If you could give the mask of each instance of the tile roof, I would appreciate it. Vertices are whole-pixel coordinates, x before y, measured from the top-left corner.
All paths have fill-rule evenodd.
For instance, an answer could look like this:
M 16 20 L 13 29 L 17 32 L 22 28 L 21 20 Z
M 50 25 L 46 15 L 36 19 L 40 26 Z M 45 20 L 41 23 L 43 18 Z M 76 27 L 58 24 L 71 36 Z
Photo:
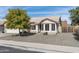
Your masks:
M 31 18 L 30 22 L 35 22 L 37 24 L 41 22 L 43 20 L 47 18 L 57 22 L 59 22 L 59 18 L 61 17 L 55 16 L 47 16 L 43 17 L 35 17 Z

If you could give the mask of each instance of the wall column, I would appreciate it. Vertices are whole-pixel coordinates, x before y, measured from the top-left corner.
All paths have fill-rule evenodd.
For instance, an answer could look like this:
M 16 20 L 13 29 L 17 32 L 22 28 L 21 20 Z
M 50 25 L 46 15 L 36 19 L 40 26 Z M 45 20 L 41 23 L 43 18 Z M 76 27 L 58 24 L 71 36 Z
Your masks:
M 55 22 L 55 31 L 58 32 L 57 24 Z
M 36 33 L 38 33 L 38 25 L 36 25 Z
M 51 32 L 52 31 L 51 28 L 52 27 L 50 23 L 49 26 L 49 31 Z
M 43 29 L 44 27 L 43 31 L 45 31 L 45 24 L 43 24 Z

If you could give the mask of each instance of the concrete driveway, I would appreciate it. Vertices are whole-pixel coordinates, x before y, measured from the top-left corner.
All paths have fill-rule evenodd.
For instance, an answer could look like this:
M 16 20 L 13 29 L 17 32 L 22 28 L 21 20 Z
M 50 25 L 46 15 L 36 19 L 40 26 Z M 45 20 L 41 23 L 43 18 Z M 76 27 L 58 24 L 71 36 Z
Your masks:
M 79 41 L 75 39 L 72 33 L 62 33 L 55 35 L 44 35 L 41 33 L 37 34 L 36 34 L 28 36 L 13 36 L 15 35 L 11 36 L 0 38 L 2 40 L 12 40 L 16 41 L 29 42 L 39 43 L 48 44 L 59 45 L 66 46 L 70 46 L 79 47 Z

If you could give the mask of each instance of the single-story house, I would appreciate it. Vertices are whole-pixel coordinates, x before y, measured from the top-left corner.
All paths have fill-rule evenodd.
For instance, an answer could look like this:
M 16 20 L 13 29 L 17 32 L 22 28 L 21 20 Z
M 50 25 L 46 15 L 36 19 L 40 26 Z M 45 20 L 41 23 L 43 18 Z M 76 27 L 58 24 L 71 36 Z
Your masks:
M 61 25 L 60 27 L 60 22 L 59 22 L 61 19 L 61 17 L 53 16 L 49 16 L 51 17 L 37 17 L 31 18 L 30 23 L 31 21 L 31 30 L 29 31 L 37 33 L 42 32 L 42 33 L 47 32 L 50 34 L 59 33 L 57 32 L 62 32 Z
M 47 17 L 34 17 L 30 19 L 30 25 L 31 23 L 30 32 L 35 33 L 42 33 L 49 32 L 47 33 L 52 34 L 62 32 L 62 31 L 60 23 L 61 17 L 55 16 L 51 16 Z M 4 32 L 5 30 L 5 33 L 19 33 L 19 30 L 17 29 L 9 29 L 5 28 Z

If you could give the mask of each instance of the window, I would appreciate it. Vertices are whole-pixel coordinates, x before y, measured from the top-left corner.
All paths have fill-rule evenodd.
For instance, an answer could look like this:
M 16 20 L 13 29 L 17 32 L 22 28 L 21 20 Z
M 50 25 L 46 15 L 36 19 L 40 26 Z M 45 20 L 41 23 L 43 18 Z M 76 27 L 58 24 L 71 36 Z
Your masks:
M 43 30 L 43 24 L 41 24 L 41 30 Z
M 48 31 L 49 31 L 49 24 L 45 24 L 45 30 Z
M 52 25 L 51 29 L 54 30 L 55 30 L 55 24 L 50 24 Z
M 38 27 L 39 30 L 43 30 L 43 24 L 39 24 Z
M 35 25 L 31 25 L 31 29 L 34 30 L 36 29 L 36 26 Z

